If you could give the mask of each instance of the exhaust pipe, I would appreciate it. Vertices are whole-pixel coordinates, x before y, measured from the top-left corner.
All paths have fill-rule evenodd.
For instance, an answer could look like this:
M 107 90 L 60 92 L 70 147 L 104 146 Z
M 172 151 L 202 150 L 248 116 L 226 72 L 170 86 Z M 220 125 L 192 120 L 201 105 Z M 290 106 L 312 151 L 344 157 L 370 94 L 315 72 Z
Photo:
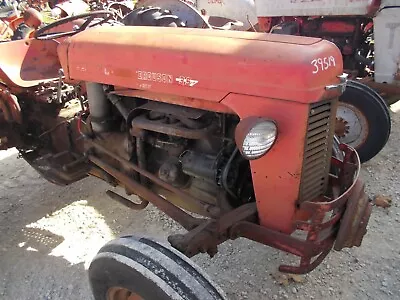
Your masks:
M 86 85 L 88 99 L 90 112 L 90 120 L 92 128 L 95 133 L 100 133 L 110 131 L 113 125 L 111 117 L 111 112 L 112 104 L 107 98 L 104 92 L 102 84 L 90 82 L 87 82 Z

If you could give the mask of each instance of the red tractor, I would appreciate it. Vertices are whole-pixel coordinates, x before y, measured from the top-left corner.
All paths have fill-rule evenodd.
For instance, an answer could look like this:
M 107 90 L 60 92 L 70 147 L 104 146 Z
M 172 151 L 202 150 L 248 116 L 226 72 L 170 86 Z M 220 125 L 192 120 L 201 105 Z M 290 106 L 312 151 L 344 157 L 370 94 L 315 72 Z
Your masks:
M 360 245 L 365 234 L 372 207 L 359 175 L 360 161 L 357 152 L 351 147 L 338 141 L 334 134 L 338 101 L 346 86 L 342 56 L 336 45 L 322 39 L 249 32 L 185 28 L 185 23 L 168 11 L 148 7 L 134 10 L 120 22 L 113 21 L 113 14 L 107 11 L 93 12 L 59 20 L 36 31 L 33 39 L 0 43 L 0 148 L 16 147 L 22 157 L 46 179 L 58 185 L 71 184 L 88 176 L 94 176 L 114 186 L 124 187 L 127 196 L 107 191 L 109 196 L 135 210 L 144 209 L 151 203 L 180 224 L 187 232 L 168 236 L 169 245 L 145 238 L 127 236 L 111 241 L 101 249 L 88 268 L 94 299 L 224 299 L 223 292 L 188 259 L 199 253 L 217 254 L 218 245 L 228 240 L 244 237 L 300 257 L 300 264 L 280 266 L 282 272 L 307 273 L 317 267 L 331 251 Z M 322 58 L 329 66 L 315 74 L 312 61 Z

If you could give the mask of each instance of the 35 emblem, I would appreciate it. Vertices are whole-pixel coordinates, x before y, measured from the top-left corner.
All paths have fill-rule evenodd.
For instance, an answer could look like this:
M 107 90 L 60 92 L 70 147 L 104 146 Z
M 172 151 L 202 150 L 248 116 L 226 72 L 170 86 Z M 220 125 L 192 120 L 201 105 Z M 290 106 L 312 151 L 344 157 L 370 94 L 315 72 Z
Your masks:
M 180 85 L 192 87 L 198 83 L 198 80 L 194 80 L 189 77 L 181 76 L 175 79 Z

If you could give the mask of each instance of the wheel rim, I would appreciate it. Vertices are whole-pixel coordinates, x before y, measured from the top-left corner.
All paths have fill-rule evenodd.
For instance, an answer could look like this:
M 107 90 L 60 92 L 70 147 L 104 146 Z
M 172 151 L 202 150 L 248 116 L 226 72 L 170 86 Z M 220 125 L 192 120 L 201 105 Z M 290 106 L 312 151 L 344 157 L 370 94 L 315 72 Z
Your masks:
M 125 288 L 119 287 L 112 287 L 108 289 L 107 294 L 107 300 L 146 300 L 137 294 Z
M 345 103 L 341 102 L 338 107 L 336 117 L 336 126 L 335 131 L 341 143 L 347 144 L 357 149 L 364 143 L 368 136 L 369 132 L 369 127 L 367 119 L 361 111 L 352 105 Z

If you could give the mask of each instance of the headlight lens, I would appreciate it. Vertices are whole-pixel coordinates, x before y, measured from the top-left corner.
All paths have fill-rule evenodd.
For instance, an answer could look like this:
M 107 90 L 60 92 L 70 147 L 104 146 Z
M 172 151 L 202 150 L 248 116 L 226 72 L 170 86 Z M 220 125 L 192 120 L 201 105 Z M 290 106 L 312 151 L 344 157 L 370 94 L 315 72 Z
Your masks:
M 236 143 L 240 151 L 245 158 L 251 160 L 259 158 L 266 154 L 270 150 L 274 143 L 276 139 L 277 135 L 277 127 L 274 121 L 261 118 L 251 117 L 252 118 L 247 118 L 241 121 L 238 125 L 235 132 L 235 137 Z

